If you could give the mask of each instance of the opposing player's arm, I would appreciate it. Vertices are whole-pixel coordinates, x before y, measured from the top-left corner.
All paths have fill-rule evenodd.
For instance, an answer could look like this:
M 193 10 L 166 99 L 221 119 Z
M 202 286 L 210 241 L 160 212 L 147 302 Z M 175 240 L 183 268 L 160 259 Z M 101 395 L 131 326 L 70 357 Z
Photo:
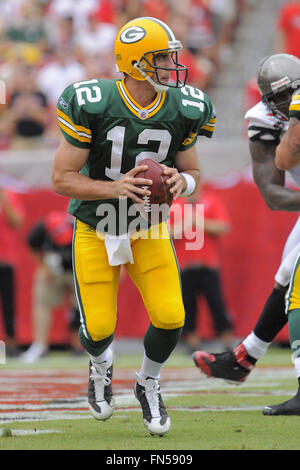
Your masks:
M 290 120 L 289 127 L 287 132 L 276 149 L 276 153 L 275 162 L 276 166 L 281 170 L 288 170 L 294 168 L 300 164 L 300 121 L 296 118 L 291 118 Z
M 187 183 L 185 178 L 181 174 L 183 172 L 190 175 L 194 178 L 195 182 L 195 191 L 200 180 L 200 169 L 196 147 L 195 145 L 184 151 L 179 151 L 176 156 L 175 162 L 176 164 L 176 168 L 171 168 L 164 166 L 164 173 L 170 177 L 166 182 L 171 186 L 170 191 L 173 195 L 174 201 L 178 197 L 185 191 L 187 187 Z
M 249 146 L 252 159 L 252 164 L 254 180 L 260 191 L 268 207 L 273 210 L 296 211 L 300 211 L 300 192 L 288 188 L 284 186 L 285 182 L 285 177 L 284 172 L 278 169 L 275 164 L 276 143 L 269 141 L 263 141 L 259 139 L 254 141 L 250 141 Z
M 141 166 L 134 168 L 124 175 L 117 181 L 103 181 L 92 179 L 80 173 L 80 171 L 86 162 L 89 154 L 89 149 L 74 146 L 65 140 L 63 140 L 57 149 L 54 160 L 52 174 L 52 183 L 54 191 L 61 195 L 81 200 L 95 200 L 125 197 L 131 197 L 136 203 L 144 204 L 144 200 L 138 196 L 150 195 L 149 191 L 137 186 L 140 185 L 151 185 L 153 181 L 142 178 L 135 178 L 136 174 L 148 168 L 145 166 Z

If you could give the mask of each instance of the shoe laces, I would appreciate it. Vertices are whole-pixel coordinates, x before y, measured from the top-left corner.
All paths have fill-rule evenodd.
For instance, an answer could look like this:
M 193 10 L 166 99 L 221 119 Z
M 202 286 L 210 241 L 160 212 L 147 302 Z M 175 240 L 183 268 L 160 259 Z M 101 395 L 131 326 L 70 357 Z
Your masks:
M 160 414 L 159 403 L 159 385 L 157 380 L 149 379 L 146 381 L 145 394 L 147 399 L 151 410 L 152 417 L 159 417 L 161 413 Z
M 107 375 L 107 371 L 108 369 L 105 363 L 101 364 L 96 364 L 98 365 L 92 364 L 90 378 L 95 381 L 94 382 L 96 387 L 97 383 L 101 383 L 106 386 L 110 385 L 111 384 L 111 380 Z

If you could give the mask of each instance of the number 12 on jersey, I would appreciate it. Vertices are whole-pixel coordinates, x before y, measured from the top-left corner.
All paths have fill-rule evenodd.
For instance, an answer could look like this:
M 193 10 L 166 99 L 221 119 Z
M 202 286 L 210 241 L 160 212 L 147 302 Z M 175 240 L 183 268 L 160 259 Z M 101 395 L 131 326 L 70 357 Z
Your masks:
M 157 152 L 145 151 L 140 152 L 136 157 L 136 161 L 135 165 L 137 165 L 146 158 L 151 158 L 159 163 L 166 159 L 171 142 L 172 137 L 168 130 L 160 129 L 144 129 L 138 136 L 137 144 L 140 145 L 146 144 L 150 141 L 156 141 L 160 142 L 159 147 Z M 124 175 L 121 172 L 122 161 L 124 146 L 126 127 L 122 126 L 116 126 L 107 133 L 107 140 L 112 141 L 111 162 L 111 168 L 105 167 L 105 175 L 113 180 L 118 180 Z
M 193 106 L 199 108 L 201 112 L 202 111 L 204 110 L 204 102 L 203 104 L 204 99 L 204 95 L 202 91 L 198 89 L 188 85 L 182 88 L 181 87 L 181 91 L 184 95 L 188 96 L 190 95 L 191 97 L 202 101 L 195 101 L 186 99 L 182 99 L 182 102 L 183 106 Z

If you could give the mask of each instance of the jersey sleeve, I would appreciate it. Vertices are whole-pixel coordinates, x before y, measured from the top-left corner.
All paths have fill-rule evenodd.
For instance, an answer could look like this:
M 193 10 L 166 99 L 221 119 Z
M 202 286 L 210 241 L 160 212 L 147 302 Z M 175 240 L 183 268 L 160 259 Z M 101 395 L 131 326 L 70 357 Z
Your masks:
M 57 113 L 60 129 L 65 139 L 71 144 L 77 147 L 84 148 L 90 148 L 92 139 L 92 133 L 90 128 L 89 117 L 88 113 L 78 103 L 75 87 L 72 85 L 66 88 L 58 100 L 57 107 Z
M 282 123 L 271 113 L 267 110 L 264 104 L 260 102 L 252 108 L 246 113 L 245 118 L 248 122 L 248 137 L 250 141 L 255 141 L 259 140 L 265 142 L 272 142 L 277 145 L 279 143 L 282 130 Z
M 198 136 L 202 135 L 211 138 L 213 134 L 215 129 L 216 117 L 216 113 L 213 105 L 209 97 L 206 94 L 206 103 L 205 101 L 206 107 L 206 117 L 205 122 L 200 128 L 198 132 Z
M 194 110 L 200 111 L 194 118 L 191 122 L 187 135 L 182 144 L 179 150 L 186 150 L 195 145 L 199 136 L 203 136 L 211 138 L 213 134 L 215 129 L 216 117 L 216 113 L 212 102 L 209 96 L 199 90 L 195 89 L 199 95 L 197 95 L 197 100 L 193 100 L 195 101 Z M 189 101 L 190 104 L 194 101 Z
M 292 97 L 292 99 L 289 108 L 289 117 L 292 118 L 298 118 L 296 119 L 300 120 L 300 89 L 299 89 L 297 90 L 296 90 Z
M 265 127 L 260 124 L 261 123 L 250 122 L 249 126 L 248 127 L 248 134 L 249 140 L 254 141 L 260 140 L 266 142 L 273 142 L 277 144 L 278 144 L 280 140 L 281 130 Z

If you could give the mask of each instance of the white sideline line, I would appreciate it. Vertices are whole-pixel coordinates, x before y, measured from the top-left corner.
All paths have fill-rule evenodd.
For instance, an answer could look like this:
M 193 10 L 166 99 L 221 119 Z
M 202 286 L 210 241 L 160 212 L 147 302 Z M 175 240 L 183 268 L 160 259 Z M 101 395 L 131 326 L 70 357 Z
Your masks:
M 17 429 L 19 430 L 13 429 L 15 430 L 10 430 L 12 436 L 22 436 L 31 435 L 44 434 L 57 433 L 61 433 L 63 432 L 58 430 L 52 429 L 39 430 L 37 429 L 27 429 L 29 430 L 21 429 Z M 1 437 L 5 434 L 6 430 L 4 429 L 0 429 L 0 437 Z

